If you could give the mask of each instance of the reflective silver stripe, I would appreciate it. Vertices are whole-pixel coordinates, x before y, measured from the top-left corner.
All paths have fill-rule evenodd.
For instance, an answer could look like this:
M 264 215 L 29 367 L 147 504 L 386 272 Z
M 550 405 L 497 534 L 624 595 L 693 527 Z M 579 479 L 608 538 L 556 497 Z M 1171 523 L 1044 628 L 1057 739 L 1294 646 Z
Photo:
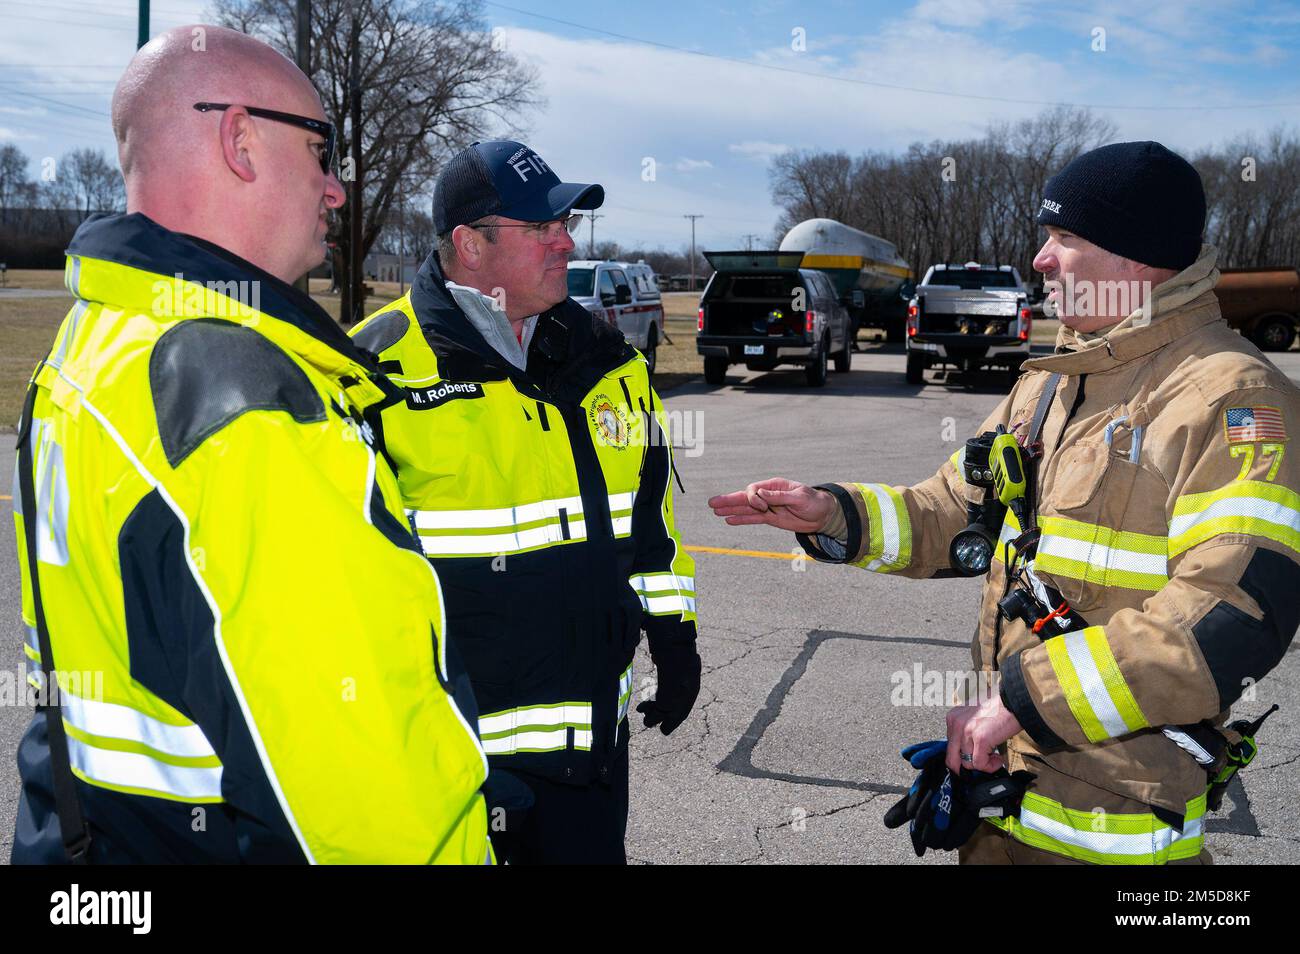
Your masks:
M 547 751 L 567 748 L 568 729 L 564 727 L 558 729 L 515 733 L 499 738 L 482 740 L 483 750 L 490 755 L 504 755 L 515 754 L 520 751 Z
M 899 524 L 898 514 L 895 509 L 895 492 L 884 484 L 873 483 L 860 485 L 872 494 L 875 499 L 880 516 L 880 525 L 882 544 L 882 552 L 867 564 L 866 569 L 872 570 L 898 563 L 902 546 L 902 529 Z
M 33 420 L 30 439 L 35 471 L 33 475 L 36 510 L 36 526 L 37 560 L 52 565 L 63 566 L 68 563 L 67 525 L 70 497 L 61 446 L 53 440 L 53 428 L 50 421 Z
M 73 339 L 76 335 L 81 318 L 89 306 L 88 302 L 81 299 L 74 288 L 73 293 L 78 299 L 75 303 L 69 316 L 64 334 L 60 337 L 57 351 L 49 358 L 49 363 L 56 368 L 61 368 Z M 79 273 L 79 260 L 73 257 L 72 261 L 76 264 L 75 271 Z
M 36 660 L 40 660 L 40 649 L 38 632 L 35 627 L 23 624 L 24 636 L 24 643 L 30 650 Z
M 629 664 L 628 668 L 619 676 L 617 722 L 621 722 L 626 716 L 629 708 L 633 676 L 633 665 Z
M 163 722 L 128 706 L 87 699 L 64 692 L 60 696 L 66 721 L 86 733 L 96 736 L 134 741 L 166 754 L 188 757 L 215 757 L 216 753 L 198 725 L 176 725 Z
M 681 576 L 671 573 L 658 573 L 630 577 L 629 582 L 636 593 L 644 609 L 652 614 L 696 612 L 696 604 L 693 577 Z
M 1170 523 L 1170 539 L 1181 536 L 1197 525 L 1222 517 L 1253 518 L 1300 533 L 1300 512 L 1282 503 L 1258 497 L 1238 496 L 1218 499 L 1201 511 L 1175 516 Z
M 1128 856 L 1147 856 L 1165 852 L 1177 841 L 1200 837 L 1202 833 L 1202 818 L 1186 820 L 1182 834 L 1170 827 L 1157 828 L 1153 831 L 1126 834 L 1080 830 L 1036 812 L 1022 804 L 1019 822 L 1022 827 L 1038 832 L 1058 842 L 1104 854 Z
M 580 496 L 547 500 L 502 508 L 463 510 L 409 510 L 425 552 L 429 556 L 459 556 L 508 554 L 587 538 Z M 448 533 L 444 531 L 466 530 L 499 529 L 498 533 Z M 529 527 L 524 525 L 544 521 L 541 525 Z
M 1215 761 L 1214 757 L 1190 735 L 1174 727 L 1166 726 L 1162 728 L 1162 733 L 1190 755 L 1200 764 L 1206 766 L 1212 765 Z
M 644 596 L 640 597 L 643 608 L 652 615 L 658 615 L 670 613 L 696 613 L 696 601 L 694 597 L 681 594 L 667 594 L 659 596 L 649 597 Z
M 624 492 L 626 493 L 611 494 L 608 498 L 610 511 L 612 513 L 622 510 L 629 510 L 634 506 L 635 498 L 635 492 Z
M 620 517 L 612 517 L 612 531 L 615 537 L 624 537 L 630 535 L 632 531 L 632 519 L 631 515 Z
M 185 767 L 169 764 L 139 753 L 104 749 L 89 745 L 70 735 L 67 740 L 71 765 L 89 781 L 129 788 L 151 791 L 186 799 L 221 799 L 222 767 Z
M 80 298 L 80 292 L 79 288 L 80 278 L 80 260 L 79 256 L 68 256 L 67 270 L 65 273 L 65 283 L 71 293 L 74 297 Z
M 558 519 L 559 512 L 562 508 L 570 518 L 583 515 L 582 498 L 577 496 L 542 501 L 503 508 L 460 510 L 413 510 L 418 530 L 444 530 L 511 528 L 542 519 Z
M 483 716 L 479 718 L 479 730 L 482 735 L 490 735 L 505 731 L 511 731 L 520 726 L 567 726 L 575 723 L 589 725 L 591 720 L 592 707 L 590 703 L 563 703 L 551 705 L 527 706 Z
M 585 702 L 568 702 L 546 705 L 526 706 L 480 716 L 479 731 L 484 751 L 489 754 L 513 754 L 520 751 L 546 751 L 567 748 L 569 730 L 574 732 L 574 747 L 578 749 L 591 749 L 591 732 L 592 704 Z
M 437 535 L 419 534 L 426 555 L 492 555 L 512 553 L 562 543 L 586 539 L 586 526 L 583 520 L 569 522 L 567 540 L 564 534 L 564 528 L 558 523 L 548 524 L 526 530 L 484 535 Z
M 1084 631 L 1076 631 L 1057 638 L 1062 639 L 1076 677 L 1096 717 L 1111 738 L 1127 734 L 1133 731 L 1117 708 L 1098 668 Z
M 23 512 L 22 509 L 22 496 L 20 490 L 20 475 L 18 464 L 17 455 L 15 455 L 15 462 L 11 498 L 12 507 L 15 514 L 21 516 Z
M 1088 564 L 1103 573 L 1116 570 L 1162 577 L 1167 575 L 1168 565 L 1167 554 L 1153 554 L 1107 546 L 1100 543 L 1074 539 L 1069 537 L 1043 533 L 1036 549 L 1039 557 L 1052 556 Z

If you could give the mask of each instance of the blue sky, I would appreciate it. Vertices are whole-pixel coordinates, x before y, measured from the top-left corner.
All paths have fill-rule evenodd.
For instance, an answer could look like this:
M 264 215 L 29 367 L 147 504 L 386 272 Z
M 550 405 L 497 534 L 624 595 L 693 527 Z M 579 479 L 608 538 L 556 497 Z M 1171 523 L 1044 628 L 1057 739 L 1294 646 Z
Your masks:
M 1300 127 L 1300 3 L 1199 0 L 1107 0 L 1049 5 L 1018 0 L 919 0 L 915 2 L 760 2 L 743 4 L 672 0 L 630 4 L 573 0 L 487 2 L 484 16 L 512 52 L 538 67 L 548 105 L 526 120 L 529 141 L 566 180 L 602 182 L 609 196 L 596 236 L 676 248 L 690 238 L 685 213 L 699 213 L 698 238 L 705 247 L 739 246 L 747 234 L 769 237 L 776 217 L 767 185 L 769 157 L 786 148 L 904 150 L 911 141 L 979 136 L 989 123 L 1030 117 L 1056 101 L 1088 105 L 1118 126 L 1120 139 L 1155 138 L 1184 153 L 1283 124 Z M 18 3 L 4 1 L 0 59 L 0 139 L 15 142 L 35 160 L 83 144 L 113 149 L 107 114 L 113 83 L 135 48 L 135 0 L 58 0 Z M 154 30 L 203 19 L 204 2 L 155 0 Z M 643 178 L 648 159 L 653 161 L 654 179 Z

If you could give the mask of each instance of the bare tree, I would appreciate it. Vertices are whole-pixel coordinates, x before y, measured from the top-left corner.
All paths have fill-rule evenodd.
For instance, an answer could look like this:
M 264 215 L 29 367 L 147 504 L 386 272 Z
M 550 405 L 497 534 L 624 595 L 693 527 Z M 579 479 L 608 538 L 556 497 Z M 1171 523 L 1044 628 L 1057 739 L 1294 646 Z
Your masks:
M 125 208 L 125 190 L 123 178 L 115 163 L 110 162 L 100 149 L 78 148 L 63 155 L 56 166 L 55 187 L 52 192 L 84 218 L 94 212 L 120 211 Z
M 24 192 L 22 187 L 28 183 L 27 167 L 29 159 L 20 148 L 9 142 L 0 147 L 0 210 L 8 210 L 15 207 L 17 198 Z
M 386 226 L 394 220 L 394 204 L 401 195 L 408 207 L 426 204 L 438 170 L 450 155 L 478 139 L 521 133 L 523 113 L 541 105 L 536 72 L 509 54 L 487 29 L 477 0 L 312 0 L 311 77 L 321 95 L 326 114 L 340 132 L 344 176 L 359 167 L 363 183 L 362 255 L 369 252 Z M 292 57 L 296 38 L 294 0 L 215 0 L 214 15 L 221 24 L 256 35 Z M 347 288 L 351 246 L 351 203 L 336 212 L 330 232 L 336 283 Z M 349 40 L 354 23 L 358 27 L 362 155 L 348 155 L 353 57 Z M 357 317 L 359 302 L 344 319 Z
M 1193 160 L 1207 188 L 1207 239 L 1220 249 L 1220 264 L 1226 267 L 1258 267 L 1270 265 L 1296 265 L 1300 257 L 1300 136 L 1277 127 L 1262 138 L 1247 135 L 1228 142 L 1217 151 L 1205 151 Z
M 933 262 L 975 259 L 1017 265 L 1027 276 L 1039 234 L 1034 219 L 1046 179 L 1081 151 L 1114 138 L 1114 126 L 1084 110 L 1058 108 L 1012 125 L 993 125 L 982 139 L 914 143 L 901 155 L 871 152 L 852 160 L 844 153 L 791 152 L 775 158 L 771 168 L 773 198 L 784 209 L 779 224 L 783 231 L 804 218 L 826 216 L 891 240 L 917 271 Z

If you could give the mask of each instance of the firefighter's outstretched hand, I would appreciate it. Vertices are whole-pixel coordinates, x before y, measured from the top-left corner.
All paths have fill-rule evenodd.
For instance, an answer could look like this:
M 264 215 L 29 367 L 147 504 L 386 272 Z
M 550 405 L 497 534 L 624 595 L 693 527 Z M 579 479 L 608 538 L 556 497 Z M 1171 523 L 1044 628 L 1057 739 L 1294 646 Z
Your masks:
M 767 524 L 789 531 L 803 533 L 817 533 L 823 528 L 838 504 L 830 493 L 801 483 L 783 478 L 770 478 L 749 485 L 745 490 L 714 496 L 707 501 L 715 514 L 731 525 Z
M 1021 731 L 1022 727 L 1016 718 L 1003 704 L 1000 696 L 995 695 L 979 705 L 966 705 L 953 707 L 947 714 L 947 750 L 945 763 L 952 772 L 958 773 L 963 769 L 971 769 L 991 773 L 1006 766 L 996 748 Z

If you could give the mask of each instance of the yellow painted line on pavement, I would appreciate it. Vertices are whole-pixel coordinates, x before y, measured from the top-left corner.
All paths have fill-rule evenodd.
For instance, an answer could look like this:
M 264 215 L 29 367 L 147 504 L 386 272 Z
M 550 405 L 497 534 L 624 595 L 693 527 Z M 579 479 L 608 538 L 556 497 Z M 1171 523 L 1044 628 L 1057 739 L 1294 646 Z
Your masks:
M 8 495 L 0 495 L 0 500 L 3 500 L 8 501 L 12 500 L 12 497 Z
M 812 560 L 805 554 L 786 553 L 767 551 L 760 551 L 687 545 L 683 548 L 689 552 L 742 556 L 758 558 L 789 560 L 797 559 L 802 560 Z

